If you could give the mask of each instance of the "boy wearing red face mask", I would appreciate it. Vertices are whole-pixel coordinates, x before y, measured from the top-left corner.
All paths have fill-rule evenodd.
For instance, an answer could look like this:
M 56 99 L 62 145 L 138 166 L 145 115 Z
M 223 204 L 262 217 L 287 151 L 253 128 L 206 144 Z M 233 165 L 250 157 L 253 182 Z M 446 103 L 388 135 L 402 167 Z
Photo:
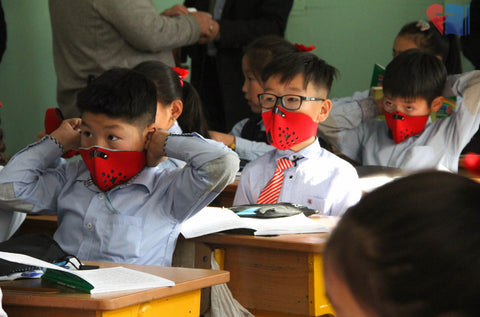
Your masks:
M 262 109 L 262 117 L 266 130 L 268 142 L 276 148 L 251 162 L 243 170 L 234 201 L 234 205 L 246 204 L 287 202 L 299 204 L 318 210 L 327 215 L 341 215 L 349 207 L 359 200 L 361 193 L 357 174 L 353 166 L 319 146 L 316 135 L 318 123 L 326 119 L 330 111 L 331 103 L 328 96 L 336 70 L 312 53 L 298 52 L 285 55 L 269 63 L 262 72 L 262 79 L 265 84 L 264 93 L 257 95 Z
M 203 138 L 197 134 L 173 135 L 155 128 L 157 102 L 155 85 L 142 74 L 128 69 L 114 69 L 106 72 L 96 79 L 78 94 L 77 104 L 82 118 L 64 120 L 58 129 L 16 154 L 3 169 L 0 178 L 0 207 L 14 204 L 16 210 L 32 213 L 58 214 L 58 226 L 54 238 L 66 252 L 84 260 L 171 266 L 173 253 L 182 222 L 204 207 L 233 180 L 239 164 L 238 156 L 224 145 Z M 47 168 L 67 150 L 79 150 L 83 160 L 70 161 L 55 168 Z M 164 155 L 187 162 L 185 167 L 176 169 L 166 168 L 158 164 Z
M 342 153 L 363 165 L 377 165 L 394 167 L 406 170 L 415 170 L 432 168 L 449 170 L 454 172 L 458 171 L 458 160 L 462 150 L 476 132 L 480 123 L 480 72 L 472 72 L 456 77 L 453 85 L 446 85 L 453 90 L 447 95 L 457 95 L 457 110 L 451 116 L 431 122 L 429 113 L 438 111 L 443 102 L 442 94 L 444 90 L 447 74 L 445 67 L 437 57 L 417 50 L 408 50 L 399 55 L 387 66 L 383 84 L 385 121 L 373 119 L 365 122 L 355 129 L 339 131 L 337 139 L 331 140 Z

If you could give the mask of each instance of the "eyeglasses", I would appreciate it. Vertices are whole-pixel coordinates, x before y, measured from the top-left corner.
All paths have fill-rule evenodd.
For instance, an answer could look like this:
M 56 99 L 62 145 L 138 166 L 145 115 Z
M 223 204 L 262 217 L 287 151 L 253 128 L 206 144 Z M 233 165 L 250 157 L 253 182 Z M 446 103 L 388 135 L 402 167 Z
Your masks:
M 321 98 L 308 97 L 297 95 L 289 95 L 277 96 L 272 94 L 266 93 L 258 94 L 259 105 L 260 104 L 262 108 L 269 109 L 273 108 L 277 103 L 280 98 L 282 107 L 288 110 L 299 110 L 304 100 L 309 101 L 325 101 L 325 99 Z

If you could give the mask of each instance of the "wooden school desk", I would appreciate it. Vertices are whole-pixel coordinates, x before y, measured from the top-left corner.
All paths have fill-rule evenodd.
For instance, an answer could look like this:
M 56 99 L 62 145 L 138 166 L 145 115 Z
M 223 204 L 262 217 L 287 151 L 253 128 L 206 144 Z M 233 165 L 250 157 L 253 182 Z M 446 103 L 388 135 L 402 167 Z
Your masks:
M 221 268 L 230 272 L 231 276 L 228 285 L 235 299 L 257 317 L 312 316 L 320 316 L 334 313 L 325 296 L 322 267 L 322 253 L 329 233 L 283 235 L 268 237 L 226 234 L 218 233 L 191 239 L 198 244 L 206 244 L 213 249 L 220 250 L 219 257 L 216 256 Z
M 141 316 L 146 317 L 169 316 L 200 316 L 200 292 L 203 288 L 229 281 L 229 273 L 225 271 L 167 267 L 106 263 L 86 262 L 90 264 L 95 264 L 103 267 L 122 266 L 160 276 L 174 281 L 176 285 L 172 287 L 165 287 L 152 289 L 94 294 L 81 293 L 73 289 L 51 282 L 37 279 L 0 282 L 3 294 L 3 306 L 9 317 L 23 316 L 28 317 L 44 316 L 95 317 L 102 317 Z

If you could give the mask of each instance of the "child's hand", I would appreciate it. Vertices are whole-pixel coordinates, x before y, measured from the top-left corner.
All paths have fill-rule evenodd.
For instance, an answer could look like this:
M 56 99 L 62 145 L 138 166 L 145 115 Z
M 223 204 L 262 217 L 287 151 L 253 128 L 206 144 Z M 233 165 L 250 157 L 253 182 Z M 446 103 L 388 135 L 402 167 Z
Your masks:
M 38 141 L 44 137 L 44 136 L 48 134 L 44 131 L 41 131 L 37 133 L 36 137 L 36 141 Z
M 146 158 L 147 162 L 147 166 L 152 167 L 156 166 L 164 159 L 165 153 L 164 147 L 166 138 L 170 133 L 166 130 L 162 129 L 158 129 L 150 134 L 147 143 L 146 147 L 147 153 Z
M 374 100 L 374 101 L 377 107 L 378 115 L 380 115 L 384 114 L 384 98 L 382 97 L 383 98 L 375 99 Z
M 235 143 L 235 137 L 232 135 L 215 131 L 208 131 L 211 138 L 212 139 L 223 143 L 227 146 L 230 146 Z
M 80 141 L 81 133 L 80 135 L 81 129 L 80 131 L 81 118 L 75 118 L 73 119 L 69 119 L 62 121 L 61 125 L 54 131 L 50 135 L 56 139 L 64 148 L 65 152 L 69 150 L 76 149 L 81 145 Z

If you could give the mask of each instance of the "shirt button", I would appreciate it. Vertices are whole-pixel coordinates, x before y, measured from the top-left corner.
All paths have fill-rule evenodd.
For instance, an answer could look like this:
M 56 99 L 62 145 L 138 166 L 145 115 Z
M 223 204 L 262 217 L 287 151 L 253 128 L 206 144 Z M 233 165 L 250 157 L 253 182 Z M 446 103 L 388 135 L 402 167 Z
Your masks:
M 294 155 L 292 156 L 293 160 L 297 159 L 297 155 Z
M 289 175 L 289 179 L 293 179 L 293 178 L 292 174 L 290 177 Z
M 104 198 L 103 194 L 100 194 L 96 197 L 98 197 L 98 199 L 102 200 Z
M 89 223 L 85 226 L 90 230 L 94 227 L 93 226 L 92 223 Z

